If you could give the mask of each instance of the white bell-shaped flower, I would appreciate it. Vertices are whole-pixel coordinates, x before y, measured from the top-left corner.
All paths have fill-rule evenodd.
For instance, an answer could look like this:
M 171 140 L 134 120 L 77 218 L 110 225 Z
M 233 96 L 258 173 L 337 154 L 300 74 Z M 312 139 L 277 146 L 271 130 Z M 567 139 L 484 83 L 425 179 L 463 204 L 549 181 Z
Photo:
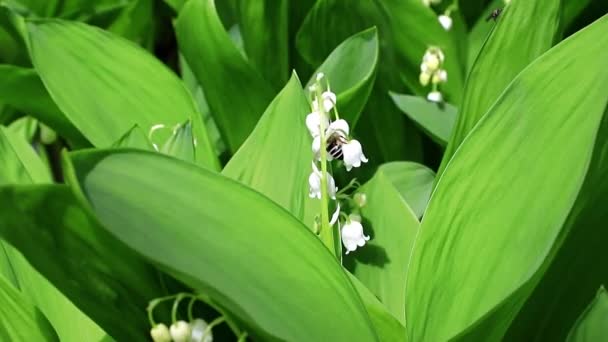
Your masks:
M 170 328 L 170 335 L 174 342 L 188 342 L 189 339 L 191 334 L 191 330 L 190 326 L 187 322 L 183 321 L 180 320 L 172 324 Z
M 319 136 L 315 136 L 313 139 L 312 146 L 312 150 L 315 160 L 320 160 L 321 139 L 321 137 Z
M 211 330 L 205 332 L 208 326 L 207 322 L 201 319 L 194 319 L 190 324 L 192 329 L 191 330 L 191 334 L 189 342 L 213 342 L 213 335 Z
M 321 178 L 322 172 L 317 168 L 316 163 L 312 162 L 313 170 L 309 178 L 309 184 L 310 188 L 309 195 L 312 198 L 316 198 L 321 199 L 322 194 L 321 189 Z M 337 190 L 335 183 L 335 181 L 331 175 L 327 172 L 325 173 L 327 180 L 327 188 L 330 198 L 335 199 Z
M 431 91 L 427 96 L 427 100 L 432 102 L 439 103 L 443 101 L 443 97 L 441 92 L 437 91 Z
M 318 111 L 314 111 L 306 116 L 306 125 L 312 137 L 320 136 L 321 126 L 323 122 L 323 127 L 328 127 L 329 121 L 326 115 L 324 115 Z
M 427 51 L 423 57 L 423 62 L 426 66 L 426 70 L 432 72 L 433 72 L 439 68 L 441 62 L 439 56 L 435 53 L 434 53 L 429 50 L 430 51 Z
M 359 247 L 363 247 L 370 238 L 370 237 L 365 235 L 363 231 L 363 227 L 360 221 L 362 221 L 358 215 L 349 215 L 349 219 L 344 225 L 341 230 L 341 236 L 342 242 L 346 250 L 346 255 L 355 250 Z
M 165 324 L 161 323 L 156 325 L 151 329 L 150 333 L 151 337 L 154 342 L 171 342 L 171 336 L 168 328 Z
M 348 123 L 344 120 L 343 119 L 339 119 L 330 123 L 326 133 L 327 138 L 328 137 L 334 133 L 336 132 L 340 132 L 345 137 L 349 135 L 350 131 Z
M 328 91 L 326 91 L 321 94 L 323 106 L 325 110 L 325 112 L 328 112 L 332 110 L 335 105 L 337 101 L 337 97 L 334 92 Z M 315 99 L 312 103 L 313 109 L 314 111 L 318 111 L 318 103 L 316 99 L 315 97 Z
M 449 31 L 451 28 L 453 24 L 453 20 L 452 19 L 449 15 L 443 14 L 438 17 L 439 22 L 443 28 L 447 31 Z
M 346 144 L 342 145 L 343 159 L 347 171 L 349 171 L 354 167 L 360 167 L 362 161 L 364 163 L 368 162 L 368 160 L 363 153 L 361 144 L 357 140 L 353 139 Z

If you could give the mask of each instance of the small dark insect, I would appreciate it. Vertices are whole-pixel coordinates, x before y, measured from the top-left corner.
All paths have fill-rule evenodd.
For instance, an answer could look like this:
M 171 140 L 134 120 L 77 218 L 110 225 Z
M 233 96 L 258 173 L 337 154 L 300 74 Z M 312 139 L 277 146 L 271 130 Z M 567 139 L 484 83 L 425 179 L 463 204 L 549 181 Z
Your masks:
M 330 156 L 335 159 L 341 160 L 343 157 L 342 145 L 346 144 L 347 141 L 343 134 L 339 132 L 335 132 L 327 138 L 327 145 L 326 149 Z
M 503 9 L 502 8 L 498 8 L 494 10 L 493 10 L 491 14 L 486 18 L 486 22 L 492 20 L 496 21 L 502 12 Z

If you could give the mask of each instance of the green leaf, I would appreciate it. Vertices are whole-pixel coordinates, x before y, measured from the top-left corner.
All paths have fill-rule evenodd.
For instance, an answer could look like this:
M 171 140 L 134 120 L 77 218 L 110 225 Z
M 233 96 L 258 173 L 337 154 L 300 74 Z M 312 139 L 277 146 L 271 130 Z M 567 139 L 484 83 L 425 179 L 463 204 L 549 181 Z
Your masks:
M 418 230 L 419 222 L 417 218 L 383 171 L 382 166 L 376 173 L 374 177 L 358 191 L 367 195 L 367 204 L 360 210 L 363 218 L 364 231 L 372 237 L 367 245 L 344 257 L 347 268 L 385 305 L 389 312 L 403 324 L 405 323 L 405 290 L 406 272 L 408 268 L 412 245 Z
M 608 106 L 597 136 L 594 151 L 584 183 L 565 223 L 550 253 L 551 257 L 546 259 L 542 268 L 535 276 L 540 279 L 534 283 L 538 283 L 508 331 L 507 340 L 566 340 L 569 328 L 596 294 L 598 285 L 608 283 L 608 269 L 596 260 L 604 260 L 607 256 L 605 244 L 608 239 L 608 232 L 604 228 L 608 218 L 608 212 L 603 209 L 608 198 L 608 182 L 605 176 L 608 169 L 608 140 Z M 542 309 L 542 320 L 539 320 L 539 309 Z
M 407 341 L 407 334 L 405 328 L 394 316 L 390 314 L 382 303 L 351 273 L 347 273 L 351 281 L 361 298 L 380 341 L 384 341 L 403 342 Z
M 245 51 L 255 69 L 260 71 L 268 83 L 278 90 L 288 81 L 289 69 L 288 19 L 289 1 L 285 0 L 260 0 L 256 1 L 238 0 L 239 26 L 243 39 Z
M 112 145 L 114 147 L 135 148 L 144 150 L 155 151 L 154 147 L 145 132 L 138 125 L 134 125 L 131 129 L 124 134 L 121 138 Z
M 314 83 L 319 72 L 324 73 L 330 83 L 332 91 L 337 94 L 337 102 L 341 117 L 349 122 L 351 127 L 355 126 L 361 112 L 366 104 L 374 83 L 379 50 L 377 31 L 375 27 L 351 36 L 334 49 L 321 66 L 319 66 L 307 84 L 307 88 Z
M 449 139 L 457 117 L 457 108 L 449 104 L 438 104 L 427 101 L 425 98 L 399 94 L 391 93 L 391 97 L 397 106 L 401 110 L 430 136 L 436 142 L 443 147 L 445 147 Z
M 297 76 L 294 74 L 286 86 L 271 103 L 263 115 L 255 129 L 224 168 L 221 174 L 234 179 L 263 194 L 284 208 L 308 226 L 312 228 L 314 215 L 319 212 L 319 202 L 311 200 L 308 195 L 309 191 L 308 178 L 311 172 L 311 164 L 313 156 L 311 149 L 312 140 L 305 125 L 305 118 L 309 111 L 309 106 Z
M 603 285 L 598 292 L 594 300 L 581 315 L 574 326 L 572 328 L 567 338 L 567 342 L 585 342 L 602 341 L 608 339 L 608 295 Z
M 120 138 L 122 134 L 137 124 L 145 131 L 158 124 L 163 124 L 170 127 L 189 119 L 200 122 L 201 118 L 192 98 L 181 81 L 159 61 L 129 41 L 93 27 L 73 22 L 47 20 L 27 23 L 31 44 L 31 54 L 34 65 L 54 101 L 68 118 L 95 147 L 110 146 Z M 211 168 L 218 167 L 217 159 L 201 123 L 193 125 L 199 145 L 197 162 Z M 66 68 L 72 71 L 65 73 Z
M 54 327 L 62 341 L 80 341 L 84 338 L 88 340 L 96 340 L 105 334 L 100 328 L 79 310 L 47 280 L 34 269 L 19 252 L 0 240 L 0 247 L 3 251 L 0 263 L 4 263 L 3 269 L 9 269 L 12 278 L 16 287 L 45 314 Z M 25 140 L 6 129 L 0 126 L 0 168 L 6 172 L 0 172 L 0 185 L 13 184 L 51 183 L 51 178 L 49 172 L 44 164 Z M 6 228 L 21 229 L 21 223 Z
M 312 232 L 287 212 L 260 194 L 228 178 L 161 155 L 138 151 L 110 151 L 75 152 L 72 156 L 78 180 L 97 215 L 112 234 L 146 257 L 165 268 L 192 287 L 200 290 L 226 311 L 243 322 L 243 327 L 255 340 L 318 341 L 359 340 L 372 341 L 376 340 L 364 307 L 341 267 L 327 249 Z
M 4 103 L 8 104 L 17 109 L 34 117 L 43 122 L 56 131 L 61 135 L 77 146 L 86 146 L 89 144 L 83 136 L 66 117 L 52 100 L 41 81 L 35 70 L 11 65 L 0 65 L 0 100 Z
M 203 89 L 213 116 L 230 151 L 234 153 L 252 131 L 261 115 L 273 96 L 273 90 L 252 65 L 248 63 L 232 43 L 216 12 L 214 0 L 190 0 L 181 11 L 176 23 L 176 32 L 180 50 Z
M 50 183 L 52 180 L 49 172 L 35 152 L 25 139 L 16 135 L 4 126 L 0 126 L 0 185 L 13 184 L 46 183 Z
M 504 0 L 493 0 L 486 6 L 481 14 L 477 19 L 468 34 L 467 41 L 468 46 L 467 53 L 467 70 L 470 70 L 474 64 L 486 40 L 496 25 L 496 20 L 489 19 L 493 11 L 499 9 L 503 9 L 505 5 Z
M 138 341 L 147 340 L 150 327 L 145 312 L 149 300 L 166 294 L 159 288 L 157 271 L 144 262 L 130 250 L 107 233 L 96 220 L 82 205 L 66 185 L 38 185 L 32 186 L 0 187 L 0 200 L 4 203 L 14 203 L 9 207 L 0 205 L 0 235 L 23 254 L 29 263 L 77 306 L 109 334 L 117 340 Z M 63 321 L 64 326 L 71 321 Z M 56 318 L 65 320 L 66 316 Z
M 50 324 L 41 312 L 34 306 L 6 280 L 0 276 L 0 339 L 4 341 L 60 341 Z
M 379 170 L 393 185 L 398 192 L 418 218 L 422 217 L 425 211 L 431 195 L 435 174 L 433 171 L 424 165 L 412 162 L 390 162 L 382 165 Z
M 608 59 L 607 37 L 608 20 L 606 16 L 541 56 L 517 77 L 458 149 L 438 183 L 425 214 L 415 246 L 408 277 L 407 318 L 426 317 L 425 324 L 408 324 L 408 333 L 411 340 L 448 340 L 470 327 L 476 326 L 475 337 L 499 341 L 531 291 L 530 286 L 559 235 L 580 191 L 590 163 L 597 133 L 608 99 L 608 70 L 602 67 L 604 60 Z M 480 324 L 486 319 L 492 324 Z
M 513 79 L 529 64 L 553 45 L 559 25 L 560 7 L 560 0 L 538 1 L 515 1 L 504 9 L 470 71 L 464 92 L 464 96 L 454 130 L 445 152 L 438 174 L 442 173 L 455 152 L 471 130 L 496 101 Z
M 193 138 L 192 129 L 192 125 L 190 121 L 187 121 L 174 129 L 173 134 L 161 148 L 161 152 L 185 161 L 194 162 L 195 158 L 196 142 Z

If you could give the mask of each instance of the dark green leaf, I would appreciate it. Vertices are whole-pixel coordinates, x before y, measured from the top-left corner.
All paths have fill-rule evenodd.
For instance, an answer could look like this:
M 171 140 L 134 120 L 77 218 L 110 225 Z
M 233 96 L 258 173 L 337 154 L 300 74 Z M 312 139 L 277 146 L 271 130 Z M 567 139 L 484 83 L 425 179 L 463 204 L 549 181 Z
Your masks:
M 345 264 L 358 279 L 381 301 L 391 314 L 403 324 L 405 323 L 405 292 L 406 272 L 408 268 L 412 248 L 419 226 L 419 222 L 416 216 L 384 173 L 381 167 L 372 179 L 361 188 L 360 192 L 366 194 L 367 204 L 360 210 L 363 218 L 364 231 L 372 237 L 367 245 L 345 257 Z
M 391 93 L 391 96 L 396 105 L 430 136 L 433 140 L 445 148 L 449 139 L 456 120 L 457 112 L 457 108 L 447 103 L 441 104 L 431 103 L 424 98 L 406 95 Z
M 50 324 L 41 312 L 34 306 L 6 280 L 0 276 L 0 340 L 5 341 L 59 341 L 57 335 Z
M 317 69 L 308 83 L 307 87 L 315 82 L 317 73 L 324 73 L 331 85 L 331 89 L 337 96 L 337 102 L 341 117 L 349 122 L 351 127 L 355 126 L 360 114 L 366 103 L 374 83 L 379 50 L 377 30 L 372 28 L 351 36 L 337 47 Z
M 608 340 L 608 295 L 604 287 L 601 287 L 594 300 L 581 315 L 567 337 L 567 342 L 591 342 Z
M 0 235 L 22 253 L 30 264 L 54 285 L 78 307 L 118 341 L 147 341 L 150 328 L 145 311 L 148 300 L 165 295 L 158 284 L 158 274 L 156 270 L 142 261 L 130 250 L 107 233 L 89 212 L 85 210 L 67 186 L 59 185 L 40 185 L 36 186 L 0 187 L 0 199 L 2 203 L 14 203 L 10 206 L 0 206 Z
M 380 170 L 382 173 L 393 185 L 408 205 L 418 218 L 422 217 L 429 201 L 435 176 L 433 171 L 424 165 L 412 162 L 392 162 L 381 165 Z
M 232 43 L 229 36 L 224 29 L 216 12 L 214 0 L 190 0 L 181 11 L 176 24 L 176 31 L 180 50 L 203 89 L 213 116 L 231 152 L 235 152 L 251 132 L 273 96 L 271 88 L 253 66 L 248 63 Z

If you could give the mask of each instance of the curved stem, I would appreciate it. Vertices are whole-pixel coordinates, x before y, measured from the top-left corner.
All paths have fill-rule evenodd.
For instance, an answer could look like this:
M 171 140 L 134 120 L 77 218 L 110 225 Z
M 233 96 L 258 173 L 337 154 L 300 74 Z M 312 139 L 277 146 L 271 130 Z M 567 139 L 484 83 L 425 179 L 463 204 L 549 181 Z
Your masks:
M 217 318 L 210 323 L 209 324 L 204 331 L 202 337 L 202 339 L 203 341 L 206 336 L 206 335 L 210 333 L 213 328 L 214 327 L 222 323 L 226 320 L 224 316 L 221 316 Z
M 245 342 L 248 336 L 248 333 L 247 332 L 243 332 L 239 337 L 237 341 L 238 342 Z

